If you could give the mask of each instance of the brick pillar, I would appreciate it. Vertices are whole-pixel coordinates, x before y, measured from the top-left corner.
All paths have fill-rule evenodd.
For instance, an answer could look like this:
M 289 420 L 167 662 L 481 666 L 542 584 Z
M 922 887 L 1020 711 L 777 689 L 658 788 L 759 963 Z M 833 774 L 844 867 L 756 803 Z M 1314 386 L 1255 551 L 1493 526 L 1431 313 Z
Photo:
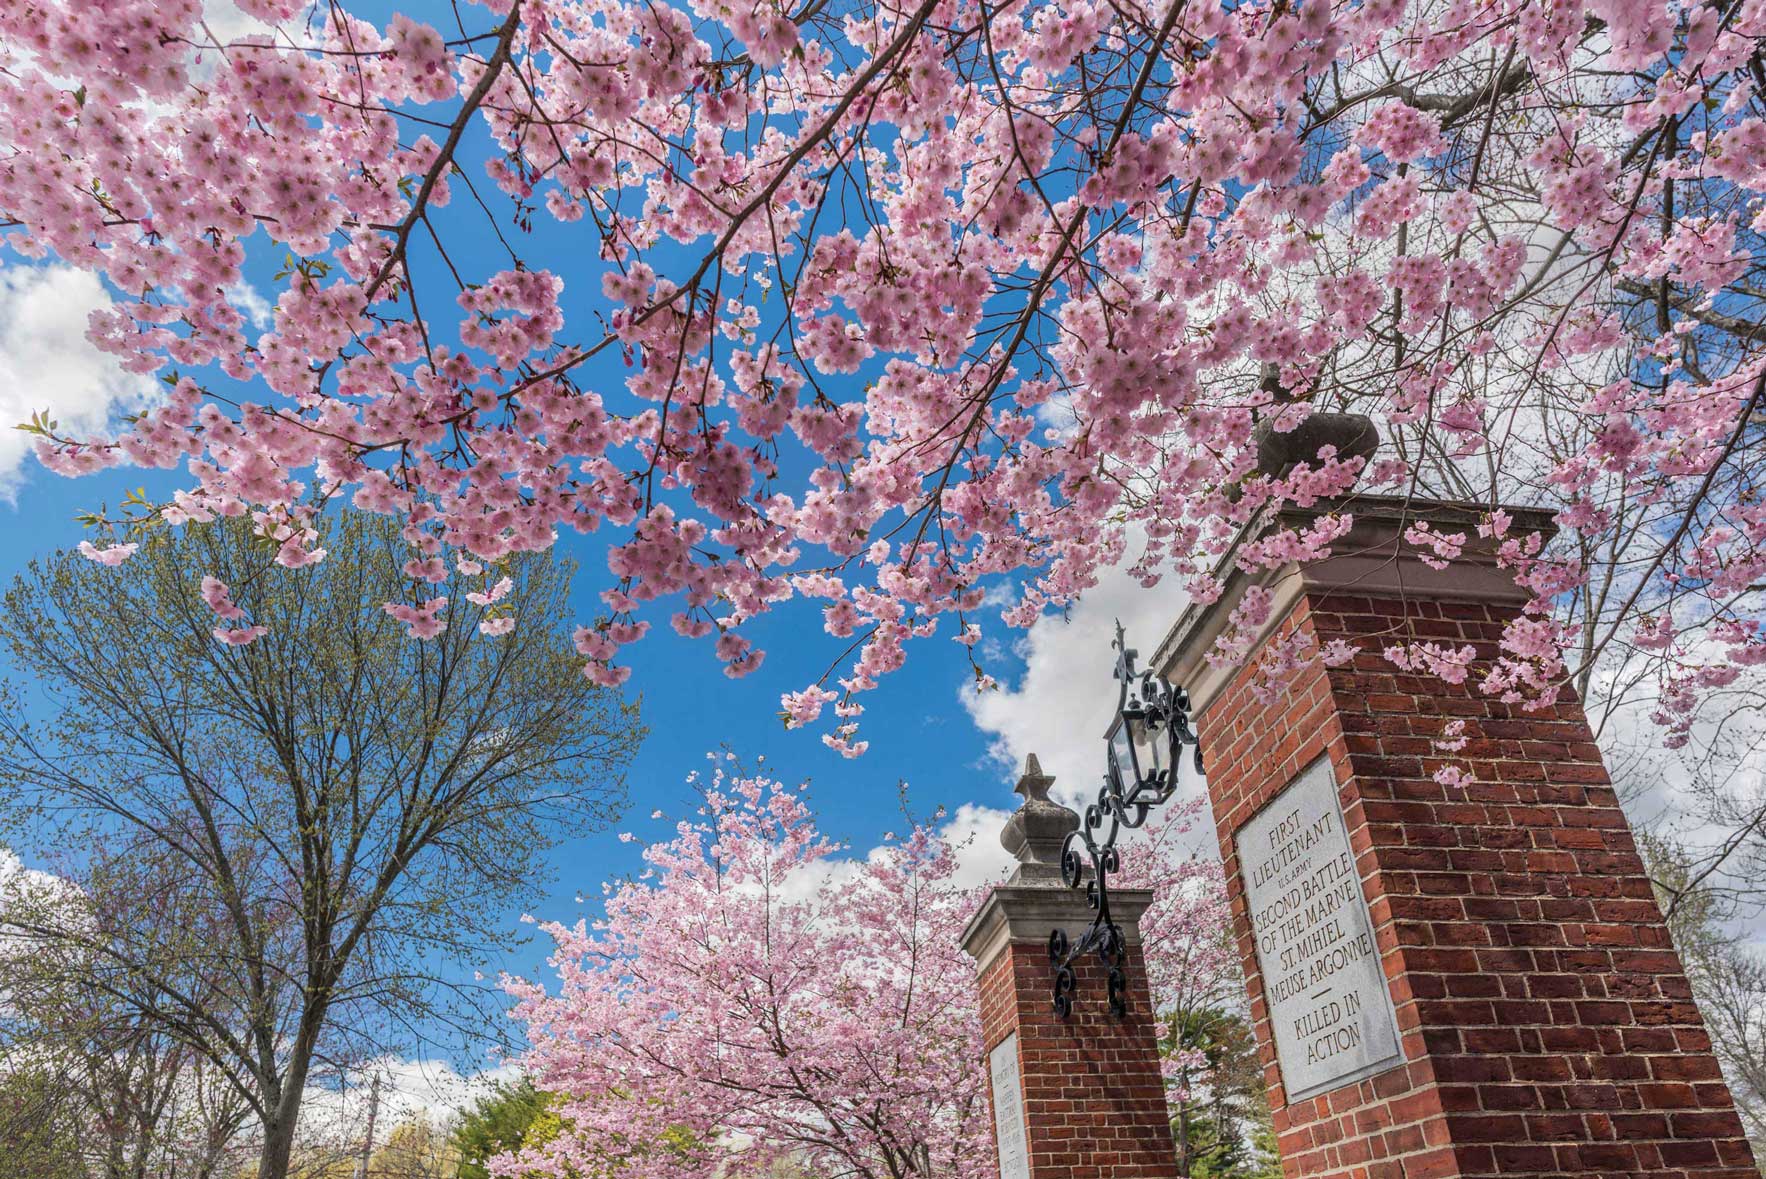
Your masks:
M 1192 693 L 1259 1044 L 1286 1174 L 1295 1179 L 1460 1179 L 1474 1176 L 1687 1179 L 1757 1179 L 1748 1145 L 1583 711 L 1569 692 L 1541 712 L 1499 703 L 1466 686 L 1396 671 L 1380 651 L 1409 638 L 1476 647 L 1479 667 L 1496 654 L 1498 635 L 1526 598 L 1486 552 L 1438 572 L 1415 560 L 1400 533 L 1416 520 L 1476 538 L 1477 510 L 1356 496 L 1354 529 L 1322 563 L 1232 576 L 1220 601 L 1185 612 L 1152 664 Z M 1258 644 L 1304 631 L 1319 647 L 1346 638 L 1363 649 L 1350 665 L 1332 669 L 1315 660 L 1268 704 L 1249 691 L 1253 668 L 1211 669 L 1202 656 L 1252 585 L 1272 590 L 1276 604 Z M 1450 719 L 1464 719 L 1467 745 L 1453 754 L 1432 745 Z M 1432 774 L 1450 762 L 1476 774 L 1472 785 L 1443 787 Z M 1519 529 L 1550 531 L 1542 514 L 1510 508 Z
M 1077 814 L 1046 799 L 1051 782 L 1031 757 L 1018 787 L 1027 802 L 1009 821 L 1001 839 L 1021 862 L 1010 881 L 993 889 L 963 933 L 963 950 L 976 960 L 985 1055 L 1003 1179 L 1176 1179 L 1175 1147 L 1160 1073 L 1156 1031 L 1141 953 L 1137 921 L 1153 897 L 1148 890 L 1112 889 L 1110 907 L 1126 938 L 1127 1017 L 1119 1019 L 1108 1010 L 1105 967 L 1092 955 L 1079 962 L 1071 1012 L 1064 1020 L 1054 1011 L 1054 973 L 1047 948 L 1051 931 L 1062 926 L 1075 940 L 1092 921 L 1083 890 L 1063 887 L 1058 868 L 1061 841 L 1079 823 Z

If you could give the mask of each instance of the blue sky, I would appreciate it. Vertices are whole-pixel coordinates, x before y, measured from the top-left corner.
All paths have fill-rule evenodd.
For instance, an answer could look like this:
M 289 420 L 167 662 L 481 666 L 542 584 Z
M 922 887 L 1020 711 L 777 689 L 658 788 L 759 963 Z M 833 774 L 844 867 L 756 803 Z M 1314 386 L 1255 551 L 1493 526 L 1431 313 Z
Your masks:
M 684 781 L 712 750 L 727 748 L 789 780 L 810 779 L 825 829 L 862 852 L 903 823 L 897 784 L 906 781 L 915 813 L 972 808 L 963 821 L 986 826 L 1004 816 L 974 814 L 972 807 L 1010 808 L 1011 763 L 1034 747 L 1073 799 L 1101 768 L 1103 721 L 1114 702 L 1109 620 L 1124 612 L 1143 650 L 1150 650 L 1182 606 L 1174 591 L 1145 591 L 1124 581 L 1107 585 L 1075 613 L 1073 624 L 1051 617 L 1030 633 L 1008 631 L 985 609 L 987 667 L 1008 689 L 968 709 L 961 695 L 971 673 L 948 623 L 936 638 L 911 644 L 908 666 L 864 698 L 867 756 L 849 761 L 823 747 L 816 732 L 785 732 L 778 717 L 780 694 L 812 682 L 846 644 L 822 633 L 818 603 L 794 604 L 744 625 L 744 633 L 768 654 L 760 670 L 738 681 L 724 676 L 707 640 L 682 640 L 666 623 L 674 601 L 650 609 L 651 635 L 621 656 L 635 668 L 627 690 L 641 695 L 650 735 L 630 772 L 631 803 L 625 823 L 557 850 L 557 888 L 526 907 L 539 918 L 571 916 L 577 891 L 598 896 L 600 882 L 635 866 L 637 845 L 618 841 L 617 832 L 660 833 L 648 817 L 655 808 L 678 816 L 694 797 Z M 97 279 L 55 264 L 36 264 L 0 256 L 0 428 L 47 408 L 72 432 L 102 431 L 107 418 L 156 394 L 153 381 L 126 376 L 83 341 L 86 314 L 107 297 Z M 7 429 L 0 441 L 0 576 L 8 579 L 33 557 L 72 545 L 88 536 L 73 517 L 144 484 L 155 499 L 186 483 L 180 473 L 116 470 L 72 481 L 44 471 L 24 451 L 24 438 Z M 597 338 L 599 314 L 606 312 L 593 224 L 560 225 L 541 214 L 528 234 L 507 225 L 508 206 L 484 175 L 489 145 L 480 131 L 463 142 L 461 163 L 529 265 L 551 268 L 565 278 L 566 341 Z M 511 261 L 458 179 L 452 202 L 432 215 L 455 265 L 471 281 L 507 267 Z M 607 545 L 624 539 L 618 529 L 587 536 L 566 533 L 559 544 L 583 567 L 576 586 L 578 617 L 587 622 L 599 611 Z M 246 302 L 265 314 L 248 339 L 265 326 L 287 250 L 260 233 L 248 242 Z M 431 323 L 450 324 L 459 317 L 447 268 L 418 234 L 411 261 Z M 612 408 L 643 408 L 620 388 L 629 373 L 614 350 L 577 375 L 582 386 L 603 392 Z M 262 386 L 240 388 L 213 369 L 189 373 L 205 386 L 250 400 L 266 400 Z M 251 22 L 210 3 L 206 16 L 223 39 L 252 31 Z M 649 256 L 663 274 L 691 271 L 699 253 L 680 247 Z M 823 382 L 838 400 L 857 399 L 871 371 Z M 382 18 L 396 6 L 372 0 L 349 7 L 370 19 Z M 798 492 L 788 455 L 783 489 Z M 408 137 L 433 129 L 411 126 Z
M 865 757 L 847 760 L 824 747 L 815 732 L 786 732 L 778 717 L 780 694 L 808 683 L 844 645 L 822 632 L 817 602 L 794 604 L 751 622 L 745 632 L 769 654 L 759 671 L 736 681 L 725 676 L 707 641 L 681 639 L 666 625 L 670 602 L 651 612 L 652 634 L 628 652 L 634 673 L 627 690 L 640 695 L 650 733 L 631 769 L 628 814 L 608 830 L 561 846 L 554 852 L 555 886 L 507 913 L 511 929 L 523 910 L 541 918 L 575 918 L 579 891 L 593 904 L 602 882 L 635 869 L 640 845 L 617 838 L 625 830 L 647 839 L 667 832 L 649 817 L 656 808 L 675 818 L 695 804 L 686 776 L 706 765 L 706 753 L 726 748 L 792 782 L 808 778 L 825 830 L 861 853 L 904 825 L 898 783 L 907 782 L 912 809 L 921 816 L 945 807 L 959 833 L 972 838 L 970 857 L 976 874 L 998 868 L 997 828 L 1016 800 L 1010 792 L 1014 763 L 1033 750 L 1064 780 L 1056 790 L 1075 803 L 1102 764 L 1101 732 L 1115 699 L 1109 643 L 1112 618 L 1122 614 L 1147 651 L 1182 607 L 1175 591 L 1147 591 L 1120 577 L 1109 581 L 1065 619 L 1051 615 L 1029 633 L 1005 629 L 988 609 L 982 612 L 988 668 L 1007 687 L 979 702 L 963 700 L 970 672 L 960 647 L 944 636 L 911 644 L 908 665 L 865 698 Z M 122 374 L 82 340 L 86 315 L 104 295 L 96 280 L 56 265 L 22 265 L 9 258 L 0 269 L 0 413 L 7 428 L 40 408 L 90 429 L 153 390 L 152 383 Z M 43 470 L 9 428 L 0 440 L 0 579 L 8 581 L 31 560 L 92 537 L 74 518 L 143 485 L 157 499 L 186 482 L 179 473 L 120 469 L 72 480 Z M 564 534 L 559 545 L 583 567 L 575 588 L 579 618 L 593 618 L 606 583 L 605 550 L 618 532 Z M 527 974 L 539 967 L 544 948 L 537 943 L 505 964 Z M 259 259 L 253 287 L 272 298 L 271 268 Z M 623 381 L 624 368 L 601 379 Z
M 1052 617 L 1030 634 L 1006 631 L 986 610 L 988 668 L 1007 688 L 972 708 L 961 697 L 971 673 L 961 648 L 944 634 L 911 645 L 908 665 L 865 698 L 866 757 L 848 761 L 824 747 L 816 732 L 786 732 L 778 718 L 780 694 L 812 682 L 846 644 L 822 633 L 818 603 L 793 604 L 745 625 L 744 633 L 768 654 L 760 670 L 740 680 L 725 677 L 708 641 L 681 639 L 666 624 L 675 602 L 648 611 L 652 634 L 621 658 L 635 669 L 626 690 L 641 697 L 649 735 L 630 770 L 627 816 L 607 830 L 563 845 L 552 854 L 555 885 L 506 914 L 512 930 L 521 914 L 571 920 L 596 904 L 603 882 L 637 869 L 640 843 L 619 840 L 625 830 L 645 839 L 667 834 L 651 812 L 680 816 L 696 803 L 686 777 L 724 747 L 790 781 L 809 780 L 824 830 L 861 854 L 904 825 L 898 783 L 907 782 L 914 813 L 950 812 L 956 833 L 970 837 L 972 870 L 978 875 L 998 868 L 997 829 L 1014 800 L 1012 764 L 1033 748 L 1064 781 L 1059 789 L 1074 802 L 1102 765 L 1104 720 L 1114 703 L 1110 619 L 1149 611 L 1139 641 L 1149 651 L 1182 604 L 1123 582 L 1110 585 L 1077 611 L 1072 625 Z M 0 579 L 8 581 L 30 561 L 90 537 L 74 517 L 144 485 L 155 499 L 187 483 L 179 473 L 120 469 L 72 481 L 41 469 L 11 426 L 46 408 L 72 433 L 101 432 L 114 417 L 157 395 L 155 382 L 125 374 L 83 341 L 86 316 L 108 298 L 99 280 L 57 264 L 0 256 Z M 565 277 L 566 339 L 595 339 L 598 313 L 607 311 L 592 225 L 560 226 L 541 214 L 529 235 L 502 226 L 532 266 L 549 266 Z M 511 265 L 458 180 L 452 204 L 434 215 L 455 264 L 471 280 Z M 583 568 L 575 587 L 579 620 L 599 613 L 598 592 L 607 586 L 605 547 L 623 538 L 616 529 L 585 537 L 567 532 L 559 544 Z M 244 304 L 263 313 L 248 339 L 265 327 L 286 251 L 260 233 L 249 242 Z M 445 324 L 458 318 L 446 267 L 419 239 L 412 261 L 426 311 Z M 621 408 L 634 406 L 620 388 L 629 372 L 614 351 L 579 378 Z M 500 217 L 508 213 L 484 175 L 485 140 L 469 136 L 461 162 Z M 264 401 L 263 387 L 240 388 L 212 369 L 189 373 L 206 387 Z M 500 965 L 528 975 L 543 974 L 543 938 Z M 692 269 L 697 253 L 652 256 L 660 271 Z M 851 386 L 828 390 L 840 400 L 857 398 L 869 371 L 844 378 Z M 351 5 L 372 19 L 388 5 Z M 467 1072 L 483 1062 L 464 1055 L 454 1063 Z M 225 38 L 249 30 L 248 24 L 216 29 Z
M 553 897 L 537 899 L 531 911 L 542 916 L 565 916 L 571 895 L 635 863 L 635 850 L 614 837 L 617 830 L 655 831 L 647 816 L 656 808 L 678 815 L 694 796 L 684 782 L 687 773 L 706 765 L 706 752 L 728 746 L 751 765 L 761 756 L 782 778 L 810 780 L 828 832 L 863 849 L 902 824 L 896 782 L 907 779 L 917 811 L 976 802 L 1003 805 L 1011 801 L 1009 774 L 988 759 L 990 737 L 974 724 L 958 697 L 968 669 L 956 643 L 922 643 L 906 668 L 869 697 L 865 725 L 872 751 L 863 758 L 847 760 L 826 749 L 812 732 L 785 732 L 778 717 L 780 692 L 799 687 L 827 664 L 833 640 L 822 633 L 814 602 L 760 618 L 747 629 L 769 655 L 760 669 L 739 681 L 725 677 L 707 642 L 681 639 L 668 628 L 663 610 L 651 635 L 629 652 L 634 671 L 626 691 L 641 697 L 650 734 L 631 770 L 631 822 L 559 849 L 560 885 Z M 172 478 L 126 469 L 73 480 L 55 476 L 26 458 L 10 504 L 0 506 L 0 576 L 9 581 L 33 558 L 73 546 L 92 536 L 73 517 L 106 501 L 113 506 L 136 485 L 175 486 Z M 587 537 L 566 533 L 559 546 L 584 566 L 575 590 L 581 619 L 596 613 L 595 593 L 605 582 L 605 534 Z M 57 391 L 46 388 L 42 401 L 53 406 Z

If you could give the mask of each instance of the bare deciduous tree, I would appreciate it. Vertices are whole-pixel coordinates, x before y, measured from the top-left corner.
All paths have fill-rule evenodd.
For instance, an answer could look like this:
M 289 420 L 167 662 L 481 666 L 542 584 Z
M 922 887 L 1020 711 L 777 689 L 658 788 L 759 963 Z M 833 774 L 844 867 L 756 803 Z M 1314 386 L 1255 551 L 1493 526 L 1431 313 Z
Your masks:
M 1766 1177 L 1766 957 L 1735 934 L 1735 893 L 1730 887 L 1715 880 L 1707 859 L 1659 835 L 1647 835 L 1639 842 L 1655 880 L 1678 949 L 1685 963 L 1701 1015 L 1758 1162 Z
M 322 522 L 327 559 L 300 570 L 271 570 L 278 550 L 236 519 L 154 535 L 126 576 L 73 555 L 33 565 L 6 596 L 0 631 L 16 666 L 41 684 L 46 707 L 13 690 L 0 717 L 0 809 L 20 847 L 91 899 L 128 899 L 113 882 L 135 881 L 134 904 L 9 906 L 0 933 L 29 941 L 68 978 L 119 1007 L 130 1027 L 186 1047 L 246 1103 L 256 1124 L 261 1179 L 285 1176 L 305 1089 L 329 1068 L 362 1052 L 482 1024 L 478 988 L 448 981 L 443 962 L 476 959 L 508 939 L 507 903 L 545 871 L 544 849 L 573 833 L 609 820 L 623 799 L 622 770 L 642 733 L 632 704 L 584 679 L 564 626 L 570 567 L 547 557 L 517 555 L 492 568 L 456 568 L 434 584 L 400 576 L 392 555 L 403 547 L 394 525 L 352 517 Z M 421 640 L 382 603 L 447 598 L 446 630 Z M 269 629 L 250 646 L 227 646 L 214 631 L 217 592 Z

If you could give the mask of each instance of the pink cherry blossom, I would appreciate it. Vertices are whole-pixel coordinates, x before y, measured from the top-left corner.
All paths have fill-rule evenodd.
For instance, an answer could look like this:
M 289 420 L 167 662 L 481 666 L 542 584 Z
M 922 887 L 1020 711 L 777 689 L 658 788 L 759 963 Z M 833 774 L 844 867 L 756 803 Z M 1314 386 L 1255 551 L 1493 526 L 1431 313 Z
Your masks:
M 957 884 L 958 850 L 924 822 L 863 858 L 848 857 L 818 830 L 801 791 L 762 777 L 733 774 L 719 758 L 703 781 L 700 813 L 652 843 L 623 831 L 621 841 L 645 842 L 643 873 L 608 890 L 603 918 L 540 926 L 553 941 L 549 979 L 503 979 L 530 1042 L 520 1062 L 539 1086 L 560 1094 L 561 1134 L 498 1161 L 512 1173 L 564 1176 L 589 1173 L 611 1154 L 634 1179 L 773 1174 L 785 1161 L 818 1174 L 907 1174 L 954 1179 L 994 1174 L 993 1125 L 985 1093 L 974 963 L 961 952 L 960 936 L 984 889 Z M 1155 900 L 1141 921 L 1146 967 L 1156 1005 L 1169 1006 L 1235 967 L 1218 864 L 1179 853 L 1176 838 L 1197 814 L 1195 804 L 1163 814 L 1126 858 L 1124 882 L 1154 889 Z M 675 1143 L 667 1150 L 628 1151 L 633 1140 Z
M 237 647 L 248 645 L 269 632 L 267 627 L 259 625 L 230 628 L 221 627 L 213 628 L 211 633 L 216 640 L 228 646 Z
M 200 585 L 200 596 L 216 615 L 226 621 L 236 621 L 245 617 L 245 611 L 232 602 L 230 586 L 211 576 L 203 576 Z
M 763 2 L 560 0 L 466 4 L 445 28 L 419 8 L 370 20 L 334 5 L 229 42 L 193 1 L 49 2 L 0 8 L 0 246 L 12 264 L 68 266 L 100 277 L 108 298 L 87 327 L 90 344 L 162 391 L 111 430 L 69 431 L 42 414 L 28 428 L 40 463 L 71 478 L 125 464 L 173 473 L 171 492 L 105 519 L 123 543 L 79 551 L 115 564 L 148 528 L 247 514 L 285 570 L 323 559 L 310 522 L 330 502 L 398 519 L 413 581 L 433 585 L 581 530 L 609 537 L 583 673 L 605 685 L 625 681 L 644 623 L 666 617 L 735 677 L 762 665 L 754 619 L 776 610 L 821 611 L 828 647 L 784 711 L 844 753 L 864 748 L 855 706 L 928 639 L 992 621 L 1020 627 L 1068 606 L 1113 567 L 1212 601 L 1223 568 L 1318 560 L 1353 516 L 1356 490 L 1479 503 L 1499 560 L 1534 596 L 1479 690 L 1534 703 L 1605 662 L 1646 657 L 1672 728 L 1729 672 L 1761 666 L 1758 632 L 1689 663 L 1721 630 L 1761 622 L 1766 526 L 1758 427 L 1766 396 L 1758 328 L 1766 262 L 1766 101 L 1756 75 L 1766 24 L 1759 5 L 1511 0 L 1416 9 L 1389 2 L 980 5 L 964 0 L 794 8 Z M 1371 463 L 1322 452 L 1281 472 L 1258 471 L 1259 441 L 1298 430 L 1320 409 L 1367 413 L 1387 440 Z M 1409 534 L 1424 559 L 1451 571 L 1470 541 L 1433 526 Z M 1549 508 L 1560 539 L 1515 533 L 1500 504 Z M 387 604 L 414 635 L 441 633 L 433 600 Z M 1229 626 L 1218 660 L 1243 661 L 1264 621 Z M 1395 643 L 1426 674 L 1458 674 L 1453 658 Z M 1324 505 L 1313 524 L 1282 526 L 1284 508 Z
M 419 603 L 389 602 L 382 608 L 393 618 L 407 625 L 409 637 L 428 640 L 439 635 L 447 628 L 446 620 L 441 616 L 448 604 L 448 598 L 443 595 Z
M 139 546 L 133 543 L 121 544 L 113 544 L 101 549 L 94 545 L 89 541 L 81 541 L 78 546 L 78 551 L 87 558 L 101 564 L 114 567 L 120 565 L 135 553 Z
M 1432 530 L 1427 521 L 1420 521 L 1406 528 L 1404 536 L 1409 543 L 1429 551 L 1421 555 L 1421 560 L 1432 568 L 1443 571 L 1462 554 L 1467 538 L 1464 532 L 1446 534 Z
M 489 606 L 499 601 L 515 587 L 512 579 L 506 576 L 501 579 L 487 591 L 480 592 L 476 591 L 468 592 L 465 596 L 471 602 L 480 606 Z

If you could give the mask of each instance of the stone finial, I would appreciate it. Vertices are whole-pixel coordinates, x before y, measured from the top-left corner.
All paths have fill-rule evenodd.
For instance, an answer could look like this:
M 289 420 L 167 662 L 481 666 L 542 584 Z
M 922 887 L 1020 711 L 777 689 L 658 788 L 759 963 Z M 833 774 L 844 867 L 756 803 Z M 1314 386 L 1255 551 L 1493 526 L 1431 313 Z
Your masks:
M 1014 792 L 1025 798 L 1027 804 L 1031 802 L 1049 802 L 1049 789 L 1055 781 L 1054 776 L 1045 774 L 1036 755 L 1032 753 L 1027 756 L 1023 772 L 1014 788 Z
M 1049 799 L 1048 793 L 1056 778 L 1043 772 L 1036 755 L 1030 754 L 1015 789 L 1025 800 L 1021 807 L 1009 818 L 1001 834 L 1001 843 L 1020 863 L 1008 883 L 1060 885 L 1060 857 L 1067 835 L 1078 828 L 1080 820 L 1076 812 Z

